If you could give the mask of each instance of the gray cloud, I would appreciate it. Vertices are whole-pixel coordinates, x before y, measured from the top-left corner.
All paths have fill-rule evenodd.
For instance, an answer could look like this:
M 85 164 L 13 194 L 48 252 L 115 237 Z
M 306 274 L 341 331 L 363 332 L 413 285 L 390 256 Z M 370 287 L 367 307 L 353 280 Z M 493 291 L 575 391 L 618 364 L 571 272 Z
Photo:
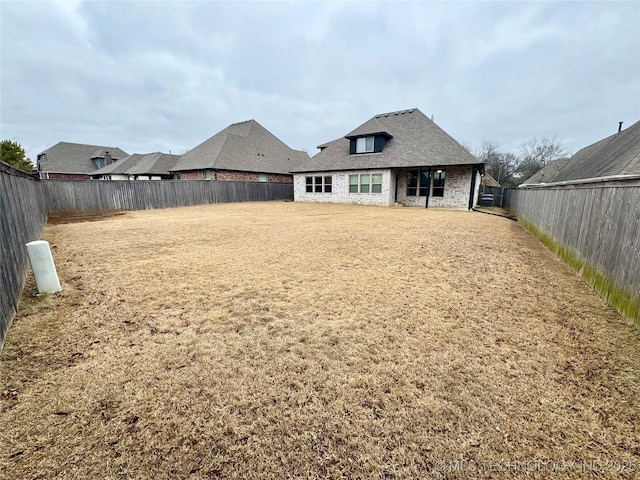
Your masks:
M 420 108 L 457 139 L 473 147 L 490 139 L 513 151 L 528 138 L 556 135 L 572 152 L 615 131 L 619 119 L 628 125 L 640 119 L 640 5 L 636 2 L 481 3 L 327 2 L 23 2 L 1 1 L 1 72 L 0 136 L 20 140 L 31 156 L 59 141 L 117 145 L 130 152 L 169 151 L 183 153 L 233 122 L 254 118 L 291 146 L 315 153 L 315 146 L 341 136 L 376 113 L 414 107 Z

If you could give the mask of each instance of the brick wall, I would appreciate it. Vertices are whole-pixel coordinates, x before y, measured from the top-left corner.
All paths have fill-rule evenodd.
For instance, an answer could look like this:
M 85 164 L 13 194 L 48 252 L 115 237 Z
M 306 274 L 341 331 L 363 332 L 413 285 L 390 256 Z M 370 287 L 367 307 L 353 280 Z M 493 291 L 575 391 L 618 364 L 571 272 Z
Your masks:
M 90 175 L 86 174 L 69 174 L 59 173 L 41 172 L 40 175 L 42 179 L 59 180 L 90 180 Z
M 463 166 L 442 168 L 446 173 L 443 197 L 435 197 L 431 196 L 429 199 L 429 207 L 468 208 L 469 200 L 469 195 L 471 186 L 472 166 L 464 167 Z M 406 206 L 417 206 L 424 207 L 427 199 L 423 196 L 407 196 L 407 170 L 401 170 L 396 172 L 398 175 L 398 202 Z M 478 198 L 476 193 L 473 198 Z M 476 189 L 478 188 L 478 184 L 476 184 Z
M 397 202 L 406 206 L 415 206 L 424 207 L 426 198 L 418 196 L 407 197 L 407 170 L 371 170 L 340 172 L 326 172 L 318 173 L 317 176 L 332 176 L 332 193 L 306 193 L 306 177 L 314 174 L 295 174 L 294 179 L 294 195 L 295 201 L 306 202 L 345 203 L 390 206 Z M 471 184 L 472 166 L 467 167 L 449 167 L 445 169 L 446 177 L 443 197 L 429 197 L 429 207 L 468 208 L 469 196 Z M 371 174 L 378 173 L 383 175 L 382 192 L 363 194 L 349 193 L 349 175 L 362 174 Z M 477 190 L 480 186 L 478 177 L 474 198 L 477 198 Z M 397 182 L 397 201 L 396 198 L 396 178 Z
M 210 176 L 210 180 L 225 181 L 260 182 L 260 174 L 252 172 L 228 171 L 217 171 L 211 170 Z M 205 170 L 180 171 L 180 176 L 182 180 L 205 180 Z M 268 182 L 271 183 L 293 183 L 293 176 L 286 174 L 267 174 Z
M 323 172 L 316 175 L 308 174 L 294 174 L 294 197 L 295 201 L 305 202 L 328 203 L 348 203 L 366 205 L 373 205 L 388 206 L 393 205 L 393 197 L 395 189 L 395 179 L 390 170 L 375 169 L 377 170 L 347 171 L 349 172 Z M 355 175 L 358 174 L 382 174 L 382 193 L 349 193 L 349 175 Z M 306 176 L 332 176 L 332 193 L 306 193 Z

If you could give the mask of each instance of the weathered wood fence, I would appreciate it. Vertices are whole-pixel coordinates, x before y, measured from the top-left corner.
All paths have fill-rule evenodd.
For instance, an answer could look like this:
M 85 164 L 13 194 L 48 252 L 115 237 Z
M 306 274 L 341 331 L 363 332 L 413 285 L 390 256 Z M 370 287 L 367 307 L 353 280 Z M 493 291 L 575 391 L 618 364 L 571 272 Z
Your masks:
M 513 189 L 508 192 L 507 207 L 516 213 L 519 220 L 547 246 L 578 272 L 608 302 L 622 314 L 640 323 L 640 177 L 626 180 L 566 184 Z
M 265 183 L 187 181 L 40 181 L 5 164 L 0 164 L 0 351 L 15 313 L 24 285 L 28 263 L 25 243 L 39 239 L 48 214 L 70 214 L 86 212 L 157 209 L 215 203 L 225 203 L 257 201 L 293 200 L 293 184 Z
M 228 203 L 258 201 L 293 200 L 293 185 L 282 183 L 215 182 L 174 180 L 164 181 L 97 181 L 42 181 L 49 214 L 55 214 L 73 212 L 88 212 L 114 210 L 139 210 L 168 208 L 215 203 Z
M 0 346 L 1 351 L 10 324 L 14 318 L 25 280 L 25 276 L 28 266 L 28 258 L 25 243 L 39 239 L 47 217 L 45 204 L 40 182 L 28 175 L 0 161 Z

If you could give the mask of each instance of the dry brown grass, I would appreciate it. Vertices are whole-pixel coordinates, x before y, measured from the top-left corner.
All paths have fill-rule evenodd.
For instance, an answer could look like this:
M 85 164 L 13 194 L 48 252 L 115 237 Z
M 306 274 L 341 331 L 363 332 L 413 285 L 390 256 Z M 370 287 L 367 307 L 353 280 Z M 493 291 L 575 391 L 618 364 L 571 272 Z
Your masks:
M 620 472 L 605 462 L 627 462 L 621 477 L 633 478 L 640 462 L 639 419 L 640 334 L 514 221 L 473 212 L 288 203 L 262 203 L 207 206 L 133 213 L 96 222 L 47 226 L 43 237 L 52 243 L 64 291 L 36 299 L 31 279 L 1 356 L 0 475 L 9 478 L 512 478 L 514 473 L 547 479 L 549 464 L 530 464 L 505 471 L 505 463 L 492 467 L 482 461 L 581 461 L 555 478 L 581 478 L 599 468 L 599 478 L 620 478 Z M 477 471 L 456 471 L 448 461 L 479 461 Z

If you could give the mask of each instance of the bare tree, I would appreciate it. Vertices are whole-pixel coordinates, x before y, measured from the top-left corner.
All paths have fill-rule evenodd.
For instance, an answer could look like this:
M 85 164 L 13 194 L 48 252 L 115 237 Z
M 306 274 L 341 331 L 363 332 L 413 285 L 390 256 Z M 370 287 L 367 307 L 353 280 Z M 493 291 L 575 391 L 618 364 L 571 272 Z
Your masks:
M 499 184 L 507 186 L 511 184 L 517 170 L 518 162 L 517 156 L 511 152 L 501 152 L 497 144 L 491 141 L 484 141 L 476 152 L 476 157 L 485 163 L 485 171 L 495 179 Z
M 536 137 L 521 145 L 521 155 L 517 171 L 520 182 L 524 181 L 529 178 L 554 160 L 565 157 L 570 154 L 559 141 L 556 136 L 550 138 L 542 137 L 539 141 Z

